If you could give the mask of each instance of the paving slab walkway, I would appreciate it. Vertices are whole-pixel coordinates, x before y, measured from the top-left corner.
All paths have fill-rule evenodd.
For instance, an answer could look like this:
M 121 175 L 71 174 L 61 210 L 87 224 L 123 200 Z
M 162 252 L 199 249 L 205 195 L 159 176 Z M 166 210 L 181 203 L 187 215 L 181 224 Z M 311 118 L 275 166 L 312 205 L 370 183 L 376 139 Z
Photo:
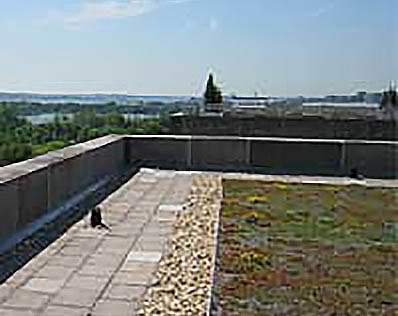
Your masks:
M 116 316 L 134 315 L 138 303 L 149 286 L 155 282 L 154 277 L 167 240 L 178 212 L 182 210 L 190 192 L 191 178 L 189 174 L 170 171 L 158 171 L 143 169 L 127 183 L 102 202 L 104 221 L 111 227 L 111 231 L 92 229 L 87 218 L 77 223 L 58 239 L 3 283 L 0 287 L 0 316 L 12 315 L 79 316 Z

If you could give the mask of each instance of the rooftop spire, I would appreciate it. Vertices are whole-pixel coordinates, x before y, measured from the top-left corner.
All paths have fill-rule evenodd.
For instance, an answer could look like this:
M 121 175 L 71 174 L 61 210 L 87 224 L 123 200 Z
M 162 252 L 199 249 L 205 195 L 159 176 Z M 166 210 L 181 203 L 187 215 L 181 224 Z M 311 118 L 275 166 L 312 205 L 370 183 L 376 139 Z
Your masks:
M 394 80 L 391 80 L 390 85 L 390 91 L 395 91 L 396 89 L 396 85 Z

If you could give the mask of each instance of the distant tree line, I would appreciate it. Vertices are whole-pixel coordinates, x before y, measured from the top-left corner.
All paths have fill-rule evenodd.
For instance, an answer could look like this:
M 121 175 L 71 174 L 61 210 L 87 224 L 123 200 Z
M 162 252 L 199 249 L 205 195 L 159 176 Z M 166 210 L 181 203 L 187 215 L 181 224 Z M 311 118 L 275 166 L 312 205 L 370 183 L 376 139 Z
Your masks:
M 56 150 L 72 144 L 85 141 L 110 134 L 160 134 L 169 132 L 170 120 L 168 112 L 162 111 L 159 119 L 131 120 L 116 112 L 105 114 L 99 114 L 93 109 L 88 108 L 75 114 L 72 119 L 68 119 L 62 114 L 56 115 L 55 120 L 48 124 L 36 126 L 18 116 L 16 107 L 11 105 L 0 104 L 0 166 L 28 159 L 35 156 L 43 154 L 49 151 Z
M 195 100 L 190 100 L 188 101 L 179 101 L 168 104 L 160 102 L 149 102 L 133 105 L 124 105 L 113 102 L 93 104 L 65 103 L 45 103 L 45 104 L 37 102 L 0 102 L 0 106 L 11 106 L 16 108 L 18 115 L 26 116 L 27 115 L 36 115 L 50 113 L 63 113 L 68 114 L 80 112 L 84 109 L 94 111 L 98 114 L 107 114 L 112 112 L 122 114 L 144 114 L 155 115 L 159 113 L 164 109 L 166 109 L 171 112 L 178 112 L 190 107 L 193 107 L 201 103 Z

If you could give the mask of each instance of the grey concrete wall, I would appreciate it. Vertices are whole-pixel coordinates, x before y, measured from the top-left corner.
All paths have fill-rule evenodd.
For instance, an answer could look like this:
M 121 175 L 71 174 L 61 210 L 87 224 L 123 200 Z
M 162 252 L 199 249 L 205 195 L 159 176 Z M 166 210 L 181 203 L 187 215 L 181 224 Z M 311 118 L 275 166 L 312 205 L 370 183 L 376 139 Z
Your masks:
M 360 172 L 370 178 L 398 178 L 398 142 L 394 143 L 378 143 L 356 142 L 347 141 L 345 144 L 344 171 L 346 174 L 352 168 L 357 167 L 360 171 Z
M 129 146 L 130 161 L 136 163 L 143 163 L 146 167 L 174 168 L 183 169 L 190 165 L 191 147 L 190 143 L 191 139 L 190 137 L 175 137 L 171 136 L 167 137 L 157 136 L 137 136 L 128 138 Z
M 201 135 L 226 135 L 246 137 L 274 137 L 332 139 L 343 139 L 390 140 L 394 141 L 398 140 L 398 122 L 369 119 L 328 119 L 324 118 L 303 116 L 294 118 L 290 117 L 283 118 L 258 116 L 253 115 L 248 117 L 231 116 L 227 113 L 222 117 L 196 117 L 192 118 L 187 116 L 173 117 L 173 126 L 172 133 L 178 134 Z
M 19 205 L 18 190 L 18 186 L 16 182 L 11 182 L 0 185 L 0 204 L 1 202 L 0 211 L 0 241 L 10 236 L 17 230 L 17 226 L 19 217 Z
M 341 168 L 341 163 L 342 143 L 333 141 L 331 142 L 324 142 L 313 140 L 302 141 L 300 140 L 277 140 L 261 139 L 257 140 L 253 139 L 251 142 L 251 158 L 250 163 L 255 169 L 264 173 L 300 174 L 313 175 L 330 175 L 339 176 L 344 174 Z
M 62 206 L 69 200 L 79 194 L 107 176 L 118 174 L 128 166 L 124 155 L 125 147 L 125 139 L 121 136 L 108 136 L 88 142 L 76 145 L 19 163 L 0 168 L 0 242 L 15 234 L 22 231 L 36 220 Z
M 250 145 L 248 139 L 233 138 L 223 137 L 225 138 L 217 137 L 212 138 L 208 137 L 192 137 L 191 142 L 191 167 L 197 169 L 222 170 L 243 170 L 248 168 L 250 163 L 248 155 L 249 148 L 248 145 Z
M 132 160 L 141 162 L 143 166 L 163 168 L 170 168 L 200 170 L 246 170 L 260 173 L 340 176 L 349 176 L 351 168 L 356 168 L 365 176 L 371 178 L 398 178 L 397 171 L 397 158 L 398 142 L 357 141 L 335 140 L 307 139 L 272 138 L 250 138 L 214 136 L 128 136 L 129 151 Z
M 42 170 L 35 171 L 19 178 L 18 180 L 18 192 L 19 208 L 18 229 L 23 228 L 26 224 L 31 222 L 41 216 L 47 211 L 48 205 L 47 199 L 48 195 L 47 169 L 40 169 Z

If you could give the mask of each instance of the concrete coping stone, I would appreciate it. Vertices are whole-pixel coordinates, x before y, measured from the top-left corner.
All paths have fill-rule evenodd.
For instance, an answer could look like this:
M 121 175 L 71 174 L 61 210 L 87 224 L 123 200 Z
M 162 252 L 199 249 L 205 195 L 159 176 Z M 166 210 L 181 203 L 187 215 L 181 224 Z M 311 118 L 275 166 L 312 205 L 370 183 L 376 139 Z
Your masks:
M 94 149 L 99 148 L 124 138 L 123 136 L 115 135 L 108 135 L 82 144 L 78 144 L 55 151 L 20 162 L 8 165 L 0 168 L 0 184 L 8 182 L 37 171 L 47 168 L 48 166 L 62 162 L 67 159 L 72 158 Z
M 187 135 L 126 135 L 127 138 L 132 139 L 159 139 L 182 140 L 214 140 L 223 141 L 221 140 L 230 141 L 234 141 L 238 140 L 245 141 L 259 141 L 280 142 L 285 143 L 283 142 L 312 143 L 324 143 L 347 144 L 384 144 L 398 145 L 398 141 L 364 140 L 356 140 L 334 139 L 320 139 L 298 138 L 267 137 L 250 137 L 228 136 L 199 135 L 193 135 L 195 136 Z
M 79 155 L 83 153 L 97 148 L 102 147 L 124 138 L 124 136 L 116 135 L 108 135 L 103 137 L 96 139 L 91 140 L 84 143 L 74 145 L 49 153 L 51 156 L 60 158 L 65 159 L 71 158 Z
M 146 262 L 157 263 L 160 261 L 162 254 L 161 252 L 141 252 L 133 251 L 128 254 L 126 261 L 126 262 L 130 261 L 141 262 Z
M 5 183 L 41 170 L 46 168 L 49 165 L 54 162 L 50 159 L 42 157 L 37 157 L 35 158 L 16 163 L 5 166 L 0 168 L 0 184 Z
M 174 177 L 176 173 L 175 170 L 158 170 L 146 168 L 140 168 L 140 172 L 142 175 L 142 177 L 152 176 L 158 178 L 172 178 Z
M 193 136 L 187 135 L 126 135 L 125 137 L 129 138 L 130 139 L 162 139 L 181 140 L 188 140 L 192 138 L 193 138 Z

